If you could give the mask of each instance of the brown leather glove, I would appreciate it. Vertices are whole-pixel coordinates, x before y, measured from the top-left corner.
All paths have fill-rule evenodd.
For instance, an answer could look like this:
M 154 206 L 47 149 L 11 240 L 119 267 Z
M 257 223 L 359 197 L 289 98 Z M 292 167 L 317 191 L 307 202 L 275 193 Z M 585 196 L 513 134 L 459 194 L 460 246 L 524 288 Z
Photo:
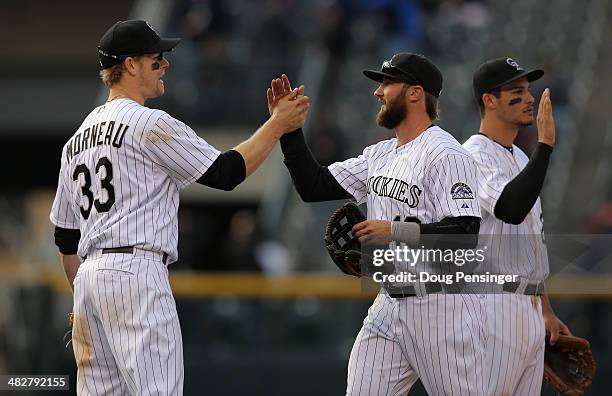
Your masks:
M 550 336 L 547 332 L 546 338 L 544 376 L 545 380 L 561 394 L 573 396 L 583 395 L 585 390 L 590 386 L 595 372 L 596 366 L 592 353 L 589 342 L 583 338 L 572 336 L 560 335 L 555 345 L 550 345 L 549 340 Z

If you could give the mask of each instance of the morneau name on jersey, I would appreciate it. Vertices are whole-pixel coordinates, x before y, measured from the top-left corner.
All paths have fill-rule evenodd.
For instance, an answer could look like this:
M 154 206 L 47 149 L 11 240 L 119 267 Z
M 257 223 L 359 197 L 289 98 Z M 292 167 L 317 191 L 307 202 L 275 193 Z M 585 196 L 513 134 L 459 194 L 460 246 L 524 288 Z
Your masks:
M 411 208 L 417 207 L 419 203 L 419 197 L 423 191 L 416 185 L 412 185 L 402 180 L 383 176 L 377 176 L 375 177 L 369 177 L 367 184 L 367 194 L 374 193 L 379 196 L 391 198 L 406 204 Z
M 108 124 L 104 122 L 99 123 L 85 129 L 71 138 L 66 148 L 66 155 L 68 163 L 72 158 L 72 157 L 90 148 L 102 145 L 111 145 L 114 147 L 118 148 L 122 146 L 124 136 L 129 126 L 120 123 L 115 131 L 115 121 L 109 121 Z

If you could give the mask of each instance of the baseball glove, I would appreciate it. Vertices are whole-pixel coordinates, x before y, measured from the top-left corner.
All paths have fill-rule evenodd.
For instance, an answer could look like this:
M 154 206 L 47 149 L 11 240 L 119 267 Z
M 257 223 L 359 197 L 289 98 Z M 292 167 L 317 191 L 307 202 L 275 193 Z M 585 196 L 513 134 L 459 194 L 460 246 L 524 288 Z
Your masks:
M 355 203 L 348 202 L 334 212 L 328 221 L 325 232 L 325 245 L 334 263 L 346 274 L 358 277 L 362 276 L 361 265 L 362 261 L 361 244 L 357 238 L 352 233 L 352 227 L 356 224 L 366 220 L 366 218 Z
M 588 340 L 579 337 L 560 335 L 555 345 L 549 345 L 549 334 L 547 333 L 546 341 L 544 375 L 545 380 L 560 393 L 565 395 L 574 396 L 583 395 L 585 390 L 590 386 L 595 372 L 596 366 Z

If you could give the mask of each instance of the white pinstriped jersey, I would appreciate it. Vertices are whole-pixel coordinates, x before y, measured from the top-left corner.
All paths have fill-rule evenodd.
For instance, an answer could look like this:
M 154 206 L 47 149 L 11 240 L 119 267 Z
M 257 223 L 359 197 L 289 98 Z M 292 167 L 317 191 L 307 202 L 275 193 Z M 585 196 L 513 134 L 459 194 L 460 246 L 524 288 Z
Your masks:
M 427 294 L 422 297 L 392 298 L 381 287 L 381 292 L 370 309 L 351 351 L 347 379 L 347 395 L 406 395 L 419 377 L 428 394 L 459 394 L 484 395 L 485 381 L 483 376 L 484 340 L 481 329 L 484 300 L 474 295 L 442 294 Z M 362 155 L 329 166 L 331 173 L 346 191 L 353 195 L 359 204 L 367 201 L 368 219 L 418 221 L 422 223 L 436 222 L 448 217 L 469 216 L 480 217 L 480 208 L 476 194 L 476 165 L 467 151 L 448 133 L 439 127 L 433 125 L 412 141 L 398 147 L 396 138 L 387 140 L 365 148 Z M 396 272 L 402 271 L 419 272 L 425 269 L 419 264 L 412 268 L 399 268 L 396 261 Z
M 188 126 L 173 118 L 163 111 L 148 108 L 128 99 L 117 99 L 96 108 L 87 116 L 80 127 L 63 148 L 58 186 L 50 217 L 54 225 L 64 228 L 78 229 L 82 232 L 77 254 L 84 256 L 93 249 L 133 246 L 146 250 L 168 253 L 171 263 L 177 259 L 179 190 L 192 183 L 202 176 L 219 155 L 219 151 L 202 139 Z
M 395 221 L 415 221 L 421 223 L 434 223 L 448 217 L 471 216 L 480 217 L 480 208 L 474 192 L 476 185 L 476 167 L 473 160 L 452 135 L 437 126 L 432 126 L 412 141 L 398 147 L 396 138 L 380 142 L 366 148 L 360 156 L 330 165 L 329 169 L 337 180 L 360 204 L 367 200 L 368 219 Z M 431 263 L 425 263 L 402 263 L 395 261 L 396 272 L 408 271 L 417 273 L 424 270 L 431 271 Z M 394 250 L 398 244 L 393 241 L 389 246 Z
M 514 179 L 525 167 L 529 160 L 526 154 L 516 146 L 512 146 L 512 152 L 506 148 L 483 135 L 479 134 L 470 137 L 463 145 L 475 159 L 478 169 L 478 184 L 479 198 L 482 209 L 482 220 L 480 229 L 481 243 L 487 243 L 481 235 L 489 235 L 491 245 L 497 252 L 491 255 L 491 272 L 518 275 L 532 282 L 545 280 L 549 273 L 548 257 L 543 232 L 543 220 L 541 203 L 539 198 L 522 223 L 518 225 L 508 224 L 495 217 L 494 212 L 495 205 L 507 183 Z
M 473 192 L 476 185 L 476 168 L 473 160 L 452 135 L 437 126 L 432 126 L 412 141 L 398 147 L 396 138 L 386 140 L 365 148 L 362 155 L 329 165 L 330 171 L 343 188 L 352 195 L 360 203 L 367 201 L 368 219 L 388 220 L 412 218 L 422 223 L 430 223 L 439 221 L 447 217 L 470 216 L 480 217 L 480 206 Z

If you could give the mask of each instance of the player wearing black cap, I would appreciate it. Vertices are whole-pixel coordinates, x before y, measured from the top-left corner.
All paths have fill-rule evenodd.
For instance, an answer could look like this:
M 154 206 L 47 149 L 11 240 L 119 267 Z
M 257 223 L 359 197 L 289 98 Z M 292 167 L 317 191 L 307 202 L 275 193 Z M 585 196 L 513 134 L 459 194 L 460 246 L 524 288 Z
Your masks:
M 195 182 L 217 189 L 232 190 L 259 167 L 269 154 L 282 134 L 302 126 L 308 110 L 308 98 L 300 95 L 304 88 L 295 90 L 251 137 L 223 154 L 197 135 L 192 128 L 163 111 L 146 107 L 146 100 L 164 95 L 164 84 L 162 78 L 171 65 L 163 54 L 178 45 L 178 39 L 163 39 L 144 21 L 118 21 L 104 34 L 97 47 L 102 79 L 110 90 L 107 102 L 93 109 L 63 148 L 59 181 L 50 219 L 55 226 L 55 238 L 69 283 L 74 291 L 74 318 L 72 338 L 77 370 L 77 395 L 180 395 L 183 391 L 183 354 L 181 332 L 174 299 L 169 283 L 167 265 L 177 260 L 179 190 Z
M 487 317 L 488 333 L 486 376 L 489 380 L 489 395 L 539 395 L 543 376 L 545 331 L 551 333 L 551 343 L 555 342 L 559 334 L 569 335 L 570 331 L 555 315 L 548 299 L 544 294 L 544 282 L 549 272 L 547 251 L 543 231 L 543 218 L 539 196 L 544 180 L 550 156 L 555 143 L 555 128 L 549 89 L 545 89 L 540 100 L 537 118 L 538 144 L 530 159 L 513 143 L 521 127 L 531 125 L 534 119 L 533 109 L 534 99 L 530 91 L 530 83 L 542 77 L 544 72 L 538 69 L 527 72 L 512 58 L 497 58 L 481 64 L 473 75 L 473 93 L 480 110 L 481 122 L 479 133 L 469 138 L 464 145 L 478 164 L 478 187 L 482 216 L 480 241 L 494 251 L 488 270 L 494 273 L 518 275 L 517 282 L 506 283 L 487 297 Z
M 127 57 L 133 57 L 141 55 L 172 51 L 175 46 L 179 44 L 180 39 L 176 38 L 161 38 L 147 22 L 142 20 L 131 20 L 127 21 L 120 21 L 116 23 L 105 33 L 101 39 L 98 47 L 99 61 L 102 69 L 106 69 L 116 64 L 122 63 Z
M 304 201 L 311 202 L 353 198 L 358 204 L 367 203 L 367 220 L 355 225 L 351 231 L 362 242 L 373 242 L 392 249 L 406 247 L 417 250 L 430 234 L 465 234 L 470 241 L 478 232 L 481 211 L 475 198 L 476 169 L 472 158 L 450 134 L 432 123 L 437 119 L 437 105 L 443 82 L 442 73 L 430 60 L 420 54 L 400 53 L 383 63 L 380 70 L 364 70 L 365 76 L 379 83 L 374 93 L 380 104 L 377 120 L 378 125 L 395 131 L 396 137 L 366 147 L 361 155 L 324 167 L 316 161 L 306 144 L 302 130 L 287 134 L 281 140 L 281 148 L 296 189 Z M 349 357 L 346 395 L 406 395 L 419 377 L 430 395 L 485 395 L 485 388 L 483 323 L 480 314 L 484 309 L 483 299 L 473 295 L 446 294 L 441 282 L 424 279 L 432 268 L 424 259 L 409 263 L 401 259 L 388 263 L 395 267 L 395 274 L 410 274 L 410 281 L 387 281 L 370 308 Z M 275 80 L 268 92 L 269 107 L 273 110 L 276 100 L 292 90 L 285 75 Z

